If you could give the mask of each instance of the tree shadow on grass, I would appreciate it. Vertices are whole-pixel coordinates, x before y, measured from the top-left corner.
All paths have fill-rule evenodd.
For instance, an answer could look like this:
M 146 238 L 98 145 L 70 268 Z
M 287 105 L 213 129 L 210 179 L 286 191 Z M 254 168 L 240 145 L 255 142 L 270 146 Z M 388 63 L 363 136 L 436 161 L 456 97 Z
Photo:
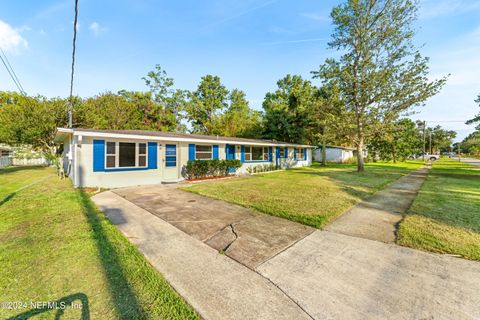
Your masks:
M 17 315 L 6 319 L 7 320 L 25 320 L 41 314 L 56 311 L 55 318 L 53 319 L 60 319 L 64 315 L 65 311 L 74 308 L 81 308 L 81 313 L 80 320 L 90 320 L 89 303 L 87 295 L 83 293 L 77 293 L 62 298 L 58 300 L 51 302 L 51 306 L 41 306 L 38 308 L 32 309 L 23 313 Z M 78 304 L 79 301 L 82 304 Z
M 129 283 L 119 255 L 118 250 L 109 238 L 104 228 L 102 219 L 99 215 L 98 211 L 87 194 L 79 190 L 78 192 L 85 216 L 93 231 L 95 240 L 99 254 L 100 261 L 104 270 L 112 301 L 114 305 L 119 319 L 134 319 L 145 318 L 145 313 L 139 303 L 136 295 Z
M 361 199 L 365 199 L 371 196 L 376 192 L 386 188 L 387 186 L 403 176 L 400 172 L 394 171 L 381 172 L 359 173 L 352 171 L 341 172 L 337 171 L 320 171 L 306 170 L 302 171 L 298 170 L 297 173 L 305 175 L 323 177 L 329 179 L 339 185 L 342 190 L 353 197 L 357 197 Z M 374 177 L 378 174 L 378 178 L 382 178 L 386 182 L 381 184 L 374 184 L 369 182 L 376 178 Z

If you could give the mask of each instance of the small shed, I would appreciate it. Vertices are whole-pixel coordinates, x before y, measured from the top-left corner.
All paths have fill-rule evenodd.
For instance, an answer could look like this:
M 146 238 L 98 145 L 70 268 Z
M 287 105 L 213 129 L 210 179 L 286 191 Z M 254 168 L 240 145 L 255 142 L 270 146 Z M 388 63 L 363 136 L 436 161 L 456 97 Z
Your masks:
M 353 160 L 355 148 L 328 145 L 326 148 L 326 161 L 329 162 L 342 163 L 346 163 Z M 322 147 L 317 147 L 314 151 L 313 157 L 314 161 L 322 161 Z

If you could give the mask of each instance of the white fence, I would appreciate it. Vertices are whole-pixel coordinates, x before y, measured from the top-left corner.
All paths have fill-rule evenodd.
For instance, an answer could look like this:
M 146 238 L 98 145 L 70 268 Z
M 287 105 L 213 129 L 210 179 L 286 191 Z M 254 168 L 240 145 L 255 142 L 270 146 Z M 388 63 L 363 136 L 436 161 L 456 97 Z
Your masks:
M 7 167 L 11 165 L 12 165 L 12 158 L 5 156 L 1 157 L 0 158 L 0 168 Z
M 12 160 L 12 165 L 17 166 L 46 166 L 50 165 L 50 161 L 44 158 L 34 158 L 30 159 L 14 158 Z
M 45 158 L 36 158 L 28 159 L 20 158 L 4 157 L 0 157 L 0 168 L 9 166 L 13 165 L 14 166 L 46 166 L 50 165 L 50 161 L 49 161 Z

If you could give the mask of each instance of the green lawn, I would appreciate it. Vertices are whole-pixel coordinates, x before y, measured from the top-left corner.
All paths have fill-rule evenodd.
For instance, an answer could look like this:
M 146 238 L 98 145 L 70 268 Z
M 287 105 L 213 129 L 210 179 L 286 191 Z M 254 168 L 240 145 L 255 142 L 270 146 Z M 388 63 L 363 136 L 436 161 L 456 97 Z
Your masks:
M 0 302 L 54 301 L 79 304 L 81 308 L 66 308 L 63 319 L 199 319 L 198 315 L 179 296 L 128 240 L 95 208 L 87 194 L 74 189 L 68 179 L 59 180 L 51 168 L 39 168 L 23 169 L 11 168 L 0 170 Z M 29 304 L 14 310 L 0 308 L 0 319 L 18 316 L 23 319 L 36 315 L 34 319 L 53 319 L 58 311 L 32 308 Z
M 436 252 L 460 255 L 469 259 L 480 260 L 480 169 L 454 160 L 445 159 L 434 163 L 431 171 L 405 219 L 401 222 L 398 233 L 398 244 L 411 247 Z
M 387 163 L 375 163 L 367 164 L 365 173 L 356 173 L 356 165 L 346 165 L 330 164 L 325 168 L 316 163 L 311 167 L 307 167 L 228 180 L 203 183 L 185 187 L 184 190 L 253 208 L 265 213 L 285 218 L 318 228 L 322 228 L 333 219 L 344 212 L 350 207 L 412 170 L 420 167 L 422 162 L 411 161 L 397 164 Z

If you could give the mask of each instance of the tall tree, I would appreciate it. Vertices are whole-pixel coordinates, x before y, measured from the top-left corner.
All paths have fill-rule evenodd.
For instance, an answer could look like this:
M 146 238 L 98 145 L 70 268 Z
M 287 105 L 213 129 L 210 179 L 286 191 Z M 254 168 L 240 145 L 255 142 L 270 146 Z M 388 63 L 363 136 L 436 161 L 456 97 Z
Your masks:
M 0 92 L 0 142 L 12 145 L 28 145 L 47 154 L 54 154 L 56 151 L 56 145 L 54 139 L 57 127 L 66 127 L 68 122 L 67 105 L 67 100 L 58 98 L 48 99 L 42 96 L 24 96 L 18 93 L 10 92 Z M 83 117 L 80 105 L 81 100 L 75 97 L 72 99 L 74 106 L 74 126 L 82 125 Z
M 85 117 L 85 123 L 86 127 L 96 129 L 121 130 L 146 129 L 148 124 L 156 125 L 156 122 L 148 118 L 151 113 L 151 109 L 155 108 L 153 104 L 149 98 L 143 99 L 137 94 L 130 92 L 123 91 L 119 94 L 108 92 L 94 96 L 85 100 L 82 105 L 82 109 Z M 132 102 L 134 99 L 137 103 Z
M 189 93 L 189 101 L 186 107 L 186 111 L 187 117 L 191 124 L 193 133 L 209 134 L 213 133 L 216 117 L 228 107 L 227 99 L 229 92 L 221 82 L 220 78 L 217 76 L 207 75 L 202 77 L 196 91 Z
M 282 141 L 297 143 L 309 142 L 306 129 L 310 121 L 310 116 L 315 104 L 316 94 L 316 90 L 308 80 L 304 80 L 300 75 L 288 75 L 281 79 L 277 83 L 278 89 L 272 93 L 267 93 L 263 102 L 264 116 L 265 137 Z
M 234 88 L 230 93 L 228 98 L 229 102 L 227 110 L 215 118 L 214 125 L 213 134 L 232 137 L 256 138 L 261 136 L 261 113 L 250 108 L 244 92 Z
M 427 152 L 435 153 L 438 152 L 447 152 L 452 151 L 452 146 L 453 140 L 456 136 L 456 132 L 452 130 L 447 130 L 443 128 L 439 125 L 435 126 L 436 127 L 426 129 L 426 136 Z
M 383 121 L 395 121 L 396 116 L 414 106 L 422 105 L 426 99 L 436 94 L 445 83 L 446 78 L 430 82 L 428 80 L 428 58 L 424 58 L 412 42 L 414 34 L 412 27 L 417 15 L 417 2 L 409 0 L 349 0 L 331 10 L 331 17 L 335 27 L 329 47 L 340 51 L 342 55 L 337 59 L 330 58 L 321 66 L 318 74 L 325 83 L 332 83 L 339 86 L 346 111 L 354 119 L 355 137 L 358 159 L 358 171 L 364 171 L 363 149 L 373 130 L 374 125 Z
M 342 117 L 344 105 L 342 103 L 339 93 L 338 88 L 334 86 L 321 86 L 316 92 L 316 97 L 314 100 L 313 108 L 309 111 L 310 117 L 309 116 L 310 123 L 308 124 L 306 129 L 309 143 L 322 146 L 322 165 L 326 165 L 326 154 L 327 144 L 336 144 L 340 145 L 345 144 L 349 144 L 350 139 L 348 135 L 350 125 L 350 121 L 346 117 Z
M 150 71 L 147 76 L 142 78 L 148 87 L 151 94 L 150 96 L 156 107 L 150 113 L 150 117 L 155 118 L 162 123 L 162 127 L 167 129 L 169 131 L 174 131 L 181 132 L 185 131 L 185 126 L 181 123 L 185 116 L 184 117 L 184 112 L 186 101 L 187 91 L 173 88 L 174 84 L 173 78 L 168 77 L 167 73 L 157 64 L 154 70 Z M 161 120 L 157 117 L 161 114 Z
M 378 157 L 384 160 L 393 160 L 394 163 L 398 160 L 404 160 L 414 154 L 418 154 L 421 152 L 423 144 L 422 134 L 419 128 L 415 122 L 407 118 L 403 118 L 380 128 L 380 130 L 375 132 L 369 143 L 369 153 L 374 157 Z
M 471 124 L 477 124 L 476 130 L 480 132 L 480 111 L 475 117 L 467 121 L 466 124 L 470 125 Z M 480 107 L 480 93 L 475 101 Z

